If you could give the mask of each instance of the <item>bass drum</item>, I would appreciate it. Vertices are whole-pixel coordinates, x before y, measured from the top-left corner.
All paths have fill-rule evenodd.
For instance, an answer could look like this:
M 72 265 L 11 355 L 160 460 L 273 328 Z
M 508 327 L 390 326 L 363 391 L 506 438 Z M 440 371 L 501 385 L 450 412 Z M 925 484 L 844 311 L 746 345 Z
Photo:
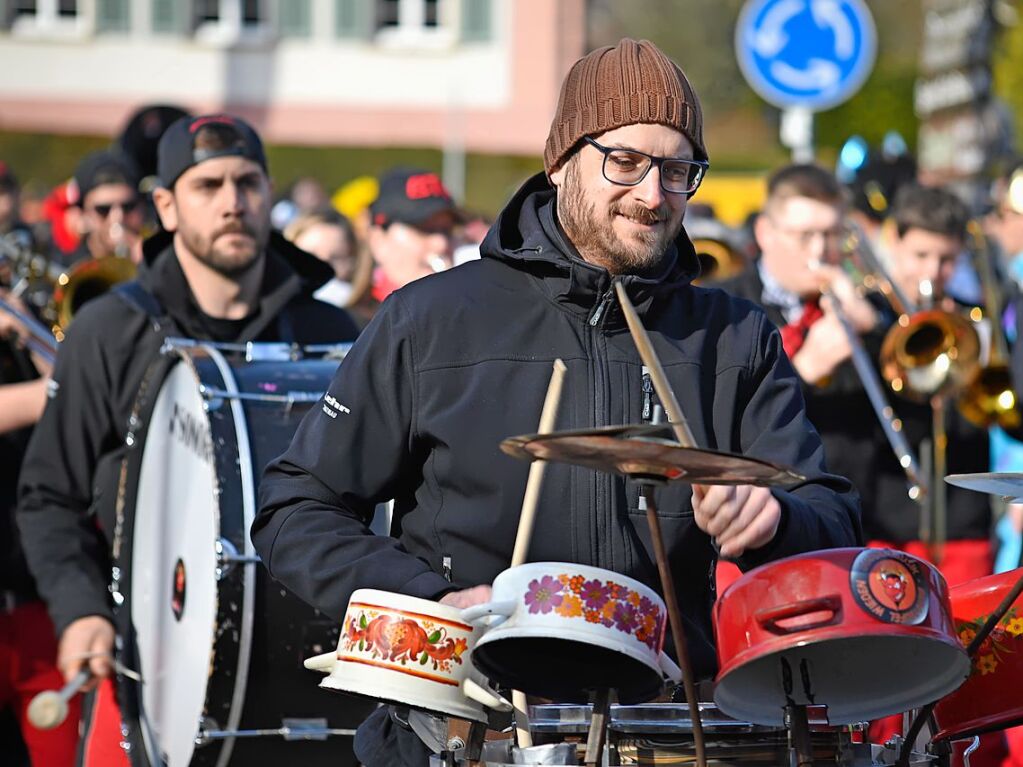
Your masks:
M 141 674 L 141 683 L 122 675 L 119 690 L 127 749 L 133 765 L 144 767 L 224 766 L 261 763 L 324 765 L 356 764 L 351 743 L 353 728 L 369 714 L 373 705 L 316 689 L 314 674 L 303 669 L 303 659 L 336 647 L 339 623 L 306 605 L 271 579 L 256 557 L 248 533 L 255 512 L 257 487 L 263 467 L 285 449 L 304 414 L 318 401 L 337 368 L 337 360 L 231 363 L 214 347 L 173 341 L 150 371 L 137 399 L 122 470 L 114 551 L 114 590 L 124 666 Z

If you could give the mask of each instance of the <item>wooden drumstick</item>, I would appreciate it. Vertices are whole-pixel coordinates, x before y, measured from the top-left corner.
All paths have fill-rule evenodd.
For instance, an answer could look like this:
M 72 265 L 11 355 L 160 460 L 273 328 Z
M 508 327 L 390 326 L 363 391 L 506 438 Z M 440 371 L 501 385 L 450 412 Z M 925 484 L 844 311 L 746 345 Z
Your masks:
M 535 459 L 530 466 L 511 563 L 512 567 L 524 564 L 527 556 L 533 529 L 540 491 L 547 461 Z M 552 431 L 555 425 L 561 394 L 564 377 L 567 367 L 560 358 L 555 360 L 539 423 L 538 433 L 542 434 Z M 516 742 L 520 748 L 530 747 L 532 743 L 529 729 L 527 699 L 523 691 L 513 690 L 512 696 L 516 722 Z
M 670 423 L 674 430 L 678 441 L 684 447 L 691 448 L 696 446 L 696 442 L 649 338 L 621 282 L 616 280 L 615 289 L 629 329 L 644 364 L 648 369 L 655 390 L 664 407 Z
M 701 767 L 707 766 L 701 719 L 695 688 L 695 681 L 690 662 L 684 628 L 675 593 L 674 585 L 661 532 L 652 486 L 644 485 L 641 500 L 645 507 L 655 556 L 676 651 L 683 678 L 683 684 L 693 724 L 693 732 L 697 763 Z M 655 390 L 665 409 L 678 441 L 684 447 L 696 447 L 695 440 L 648 336 L 621 282 L 617 281 L 614 286 L 632 336 L 642 360 L 649 371 Z
M 27 709 L 27 717 L 30 723 L 39 730 L 46 730 L 53 729 L 64 722 L 68 714 L 68 708 L 67 701 L 79 691 L 92 677 L 91 671 L 87 667 L 79 671 L 76 676 L 57 692 L 52 690 L 42 692 L 33 697 Z
M 539 459 L 532 462 L 530 466 L 511 563 L 512 567 L 524 564 L 527 556 L 533 528 L 540 490 L 547 461 Z M 554 429 L 566 367 L 561 359 L 556 359 L 544 403 L 538 430 L 539 434 L 549 433 Z

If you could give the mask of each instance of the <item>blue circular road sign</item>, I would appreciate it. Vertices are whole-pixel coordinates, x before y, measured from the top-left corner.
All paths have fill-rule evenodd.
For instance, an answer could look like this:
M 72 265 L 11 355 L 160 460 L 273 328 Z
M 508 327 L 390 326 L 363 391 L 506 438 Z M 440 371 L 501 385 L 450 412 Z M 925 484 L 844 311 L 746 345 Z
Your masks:
M 749 0 L 741 11 L 736 30 L 735 41 L 738 63 L 749 84 L 765 100 L 780 107 L 803 107 L 818 111 L 837 105 L 852 96 L 864 82 L 873 67 L 876 51 L 876 31 L 869 11 L 861 0 Z

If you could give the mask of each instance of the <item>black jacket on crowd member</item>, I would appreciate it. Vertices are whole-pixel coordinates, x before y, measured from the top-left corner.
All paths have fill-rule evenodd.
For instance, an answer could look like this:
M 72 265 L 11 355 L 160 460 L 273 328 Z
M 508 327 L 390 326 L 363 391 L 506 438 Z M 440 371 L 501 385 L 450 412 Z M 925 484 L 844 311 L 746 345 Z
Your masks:
M 900 544 L 919 539 L 921 505 L 908 497 L 906 476 L 888 442 L 851 360 L 840 365 L 824 385 L 803 384 L 808 416 L 821 435 L 828 467 L 851 480 L 860 494 L 865 539 Z M 990 467 L 988 432 L 972 425 L 959 414 L 952 401 L 948 409 L 948 474 L 986 472 Z M 988 539 L 991 527 L 991 510 L 988 496 L 946 484 L 948 520 L 947 535 L 949 540 Z M 932 435 L 931 406 L 910 401 L 893 393 L 882 383 L 888 401 L 903 424 L 903 432 L 917 459 L 922 460 L 921 443 Z M 763 285 L 756 264 L 742 274 L 720 285 L 724 290 L 763 306 L 772 322 L 781 327 L 786 323 L 780 309 L 763 302 Z M 861 339 L 876 368 L 884 331 L 873 331 Z
M 340 618 L 354 589 L 371 587 L 435 600 L 450 591 L 490 583 L 510 562 L 529 465 L 503 454 L 498 445 L 507 436 L 535 432 L 555 358 L 568 365 L 556 428 L 573 429 L 642 422 L 651 411 L 642 362 L 616 301 L 610 273 L 581 259 L 556 222 L 554 190 L 540 173 L 518 192 L 483 241 L 482 259 L 416 281 L 389 296 L 342 364 L 324 405 L 305 416 L 288 451 L 268 467 L 260 487 L 261 509 L 252 527 L 253 542 L 273 576 L 322 611 Z M 819 438 L 805 417 L 798 382 L 783 352 L 779 335 L 761 311 L 720 291 L 690 285 L 699 268 L 691 243 L 683 233 L 653 274 L 621 278 L 646 327 L 699 444 L 789 464 L 808 478 L 794 487 L 773 490 L 784 511 L 775 540 L 741 558 L 744 568 L 806 550 L 857 544 L 860 539 L 858 502 L 847 480 L 826 472 Z M 610 474 L 554 463 L 548 465 L 529 555 L 530 560 L 593 564 L 632 577 L 660 590 L 637 485 Z M 715 669 L 710 616 L 715 548 L 694 522 L 689 484 L 674 483 L 658 491 L 663 532 L 697 672 L 703 678 Z M 372 536 L 367 527 L 376 504 L 394 498 L 393 537 Z
M 146 241 L 138 283 L 157 300 L 165 316 L 158 331 L 149 315 L 113 291 L 90 301 L 77 315 L 61 345 L 54 370 L 51 397 L 30 442 L 19 481 L 18 520 L 28 561 L 59 634 L 75 619 L 91 615 L 112 616 L 108 601 L 110 538 L 113 532 L 115 494 L 130 413 L 146 370 L 157 357 L 164 338 L 172 335 L 225 342 L 276 341 L 288 336 L 298 343 L 350 342 L 358 332 L 346 313 L 311 297 L 314 290 L 333 276 L 332 268 L 273 233 L 266 252 L 265 274 L 258 306 L 250 316 L 239 321 L 210 318 L 199 309 L 173 249 L 172 238 L 164 233 Z

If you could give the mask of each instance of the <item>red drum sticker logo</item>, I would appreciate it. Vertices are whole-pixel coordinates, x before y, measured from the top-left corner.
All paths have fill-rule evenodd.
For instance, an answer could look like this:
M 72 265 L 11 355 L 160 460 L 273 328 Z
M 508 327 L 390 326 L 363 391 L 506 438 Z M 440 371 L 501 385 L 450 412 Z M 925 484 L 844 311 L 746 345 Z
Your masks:
M 929 604 L 929 591 L 925 568 L 921 562 L 895 551 L 879 549 L 868 549 L 859 554 L 854 562 L 850 575 L 850 587 L 856 603 L 864 610 L 883 622 L 896 624 L 915 625 L 921 623 L 927 616 Z

